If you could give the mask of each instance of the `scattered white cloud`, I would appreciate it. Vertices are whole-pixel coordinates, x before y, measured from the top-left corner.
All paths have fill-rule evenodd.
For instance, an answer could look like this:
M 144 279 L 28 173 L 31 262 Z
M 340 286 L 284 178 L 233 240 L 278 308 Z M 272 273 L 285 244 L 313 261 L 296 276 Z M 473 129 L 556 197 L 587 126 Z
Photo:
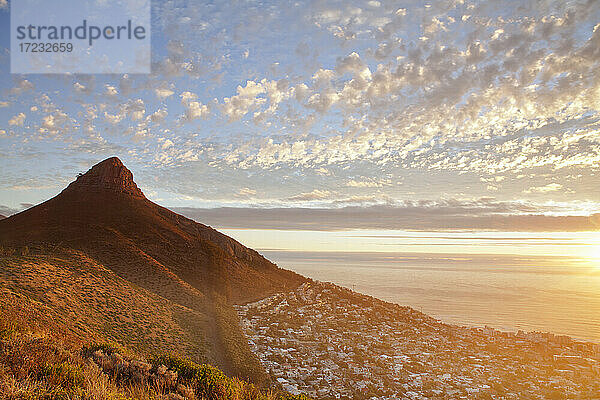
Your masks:
M 8 124 L 11 126 L 23 126 L 27 115 L 22 112 L 18 114 L 9 119 Z
M 158 123 L 163 121 L 168 115 L 167 109 L 161 108 L 149 116 L 150 120 L 153 122 Z
M 34 84 L 28 80 L 26 79 L 20 79 L 16 84 L 10 91 L 10 94 L 13 95 L 18 96 L 23 94 L 26 92 L 32 91 L 34 88 Z
M 238 185 L 216 182 L 211 191 L 225 197 L 251 195 L 237 192 L 243 179 L 261 179 L 273 173 L 290 185 L 263 182 L 269 193 L 282 201 L 357 204 L 445 192 L 475 196 L 490 194 L 503 198 L 540 198 L 544 195 L 559 199 L 595 198 L 598 194 L 593 184 L 600 169 L 600 49 L 599 2 L 532 2 L 479 4 L 457 1 L 406 4 L 403 8 L 383 1 L 343 2 L 324 1 L 296 4 L 291 12 L 277 5 L 262 13 L 243 3 L 234 11 L 197 4 L 178 7 L 168 1 L 157 6 L 158 25 L 166 37 L 166 57 L 158 60 L 151 76 L 106 76 L 91 80 L 81 75 L 62 79 L 45 77 L 9 78 L 0 107 L 10 128 L 6 140 L 22 141 L 22 151 L 34 145 L 27 137 L 27 129 L 52 133 L 39 140 L 63 140 L 70 146 L 79 145 L 91 154 L 100 154 L 107 146 L 126 147 L 135 161 L 189 172 L 190 186 L 208 171 L 227 171 Z M 331 188 L 311 191 L 305 187 Z M 285 25 L 289 30 L 271 29 Z
M 165 139 L 167 140 L 164 140 L 161 146 L 162 149 L 164 150 L 169 148 L 173 146 L 175 144 L 169 139 Z
M 105 85 L 104 95 L 111 97 L 118 95 L 118 91 L 117 88 L 111 85 Z
M 555 192 L 561 190 L 563 187 L 563 185 L 556 183 L 551 183 L 543 186 L 533 187 L 532 187 L 526 190 L 525 189 L 525 193 L 544 193 Z
M 38 131 L 43 134 L 50 134 L 55 135 L 61 132 L 69 121 L 68 115 L 61 110 L 55 109 L 53 112 L 47 115 L 43 116 L 41 124 Z
M 117 124 L 122 121 L 125 116 L 124 114 L 111 114 L 107 112 L 104 112 L 104 117 L 106 121 L 110 124 L 116 125 Z
M 239 190 L 234 196 L 234 197 L 244 199 L 248 199 L 253 198 L 257 194 L 256 190 L 245 187 Z
M 328 199 L 332 196 L 331 192 L 327 190 L 323 190 L 315 189 L 314 191 L 302 193 L 295 195 L 289 197 L 288 200 L 293 201 L 306 201 L 323 200 Z
M 237 95 L 223 99 L 222 112 L 227 116 L 230 121 L 238 120 L 245 116 L 251 110 L 266 102 L 266 98 L 258 96 L 265 93 L 265 88 L 261 82 L 247 81 L 245 86 L 237 86 Z
M 157 98 L 161 101 L 163 101 L 174 94 L 174 92 L 172 89 L 168 88 L 156 88 L 155 90 L 155 94 Z
M 86 92 L 87 90 L 86 86 L 85 86 L 78 82 L 75 82 L 73 85 L 74 90 L 77 92 Z
M 144 117 L 146 110 L 144 100 L 140 98 L 135 100 L 129 100 L 123 107 L 123 111 L 134 121 L 140 120 Z
M 368 179 L 363 179 L 359 180 L 355 179 L 349 180 L 345 185 L 349 187 L 362 188 L 379 188 L 390 185 L 391 181 L 388 179 L 372 179 L 366 178 Z
M 208 117 L 210 113 L 210 109 L 207 105 L 197 101 L 197 94 L 187 91 L 180 94 L 181 102 L 185 109 L 184 120 L 189 121 Z

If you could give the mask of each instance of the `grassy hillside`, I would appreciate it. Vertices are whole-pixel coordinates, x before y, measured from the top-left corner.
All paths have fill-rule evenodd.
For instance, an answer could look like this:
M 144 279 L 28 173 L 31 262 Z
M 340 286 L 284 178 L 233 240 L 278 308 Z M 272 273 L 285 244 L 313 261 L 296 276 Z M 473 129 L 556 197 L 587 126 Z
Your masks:
M 217 297 L 214 302 L 215 308 L 215 318 L 217 333 L 223 347 L 223 351 L 226 357 L 230 370 L 235 372 L 238 376 L 246 378 L 260 386 L 266 387 L 269 383 L 269 377 L 257 356 L 253 353 L 248 345 L 248 340 L 243 331 L 239 322 L 239 317 L 235 310 L 228 304 L 225 298 L 221 297 Z
M 0 399 L 57 400 L 78 399 L 101 400 L 158 399 L 179 400 L 188 399 L 227 400 L 305 400 L 304 396 L 297 397 L 271 391 L 262 391 L 253 385 L 239 379 L 227 377 L 219 370 L 209 365 L 195 363 L 182 357 L 165 354 L 141 358 L 113 345 L 91 343 L 79 348 L 68 340 L 60 339 L 44 328 L 31 328 L 26 320 L 13 315 L 10 320 L 3 318 L 0 322 Z
M 51 326 L 71 340 L 79 341 L 85 338 L 114 342 L 141 353 L 153 351 L 173 351 L 197 361 L 216 361 L 209 342 L 213 339 L 205 336 L 210 320 L 199 293 L 196 300 L 198 307 L 192 308 L 183 306 L 138 286 L 120 277 L 109 269 L 83 254 L 72 250 L 54 249 L 50 255 L 37 249 L 28 249 L 25 255 L 16 254 L 0 256 L 0 310 L 4 320 L 10 315 L 27 321 L 29 325 Z M 3 249 L 4 254 L 16 251 Z
M 21 314 L 31 322 L 56 327 L 55 331 L 80 341 L 90 338 L 114 342 L 143 355 L 158 351 L 169 351 L 197 362 L 209 362 L 231 375 L 267 384 L 266 376 L 256 357 L 250 352 L 232 305 L 260 299 L 275 293 L 296 288 L 307 278 L 278 267 L 251 249 L 209 227 L 188 219 L 148 200 L 134 182 L 132 173 L 116 158 L 110 158 L 97 164 L 53 198 L 0 221 L 0 312 Z

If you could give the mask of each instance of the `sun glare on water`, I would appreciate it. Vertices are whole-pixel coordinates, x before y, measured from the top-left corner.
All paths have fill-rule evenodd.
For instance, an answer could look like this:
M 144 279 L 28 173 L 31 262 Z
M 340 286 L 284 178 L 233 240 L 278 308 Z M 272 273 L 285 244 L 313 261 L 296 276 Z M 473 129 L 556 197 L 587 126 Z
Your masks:
M 584 257 L 590 260 L 590 261 L 596 268 L 600 269 L 600 235 L 592 239 L 589 244 L 584 251 Z

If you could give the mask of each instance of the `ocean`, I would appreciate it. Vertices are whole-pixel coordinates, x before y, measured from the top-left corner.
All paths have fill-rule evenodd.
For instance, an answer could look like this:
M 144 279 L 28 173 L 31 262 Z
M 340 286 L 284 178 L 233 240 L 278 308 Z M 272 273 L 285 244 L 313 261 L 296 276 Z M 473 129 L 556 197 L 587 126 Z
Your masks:
M 226 230 L 226 233 L 255 248 L 280 266 L 320 281 L 329 281 L 384 300 L 413 307 L 445 322 L 473 326 L 489 326 L 504 330 L 542 331 L 569 335 L 575 338 L 600 342 L 600 238 L 597 233 L 513 233 L 477 232 L 439 233 L 374 231 L 331 232 Z

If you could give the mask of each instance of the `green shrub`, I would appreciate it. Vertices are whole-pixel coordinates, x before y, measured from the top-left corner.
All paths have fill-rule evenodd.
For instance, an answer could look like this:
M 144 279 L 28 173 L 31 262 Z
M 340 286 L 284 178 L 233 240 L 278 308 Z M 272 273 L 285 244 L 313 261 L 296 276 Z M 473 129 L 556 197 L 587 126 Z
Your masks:
M 73 390 L 82 387 L 85 381 L 82 367 L 78 365 L 73 365 L 67 362 L 63 362 L 58 364 L 47 364 L 43 366 L 41 372 L 42 376 L 52 383 L 58 385 L 66 389 Z
M 198 397 L 207 400 L 215 400 L 228 399 L 232 397 L 232 384 L 230 379 L 222 372 L 218 369 L 207 364 L 199 365 L 187 359 L 172 355 L 163 355 L 154 358 L 151 363 L 156 366 L 165 365 L 167 368 L 177 372 L 180 380 L 191 386 Z

